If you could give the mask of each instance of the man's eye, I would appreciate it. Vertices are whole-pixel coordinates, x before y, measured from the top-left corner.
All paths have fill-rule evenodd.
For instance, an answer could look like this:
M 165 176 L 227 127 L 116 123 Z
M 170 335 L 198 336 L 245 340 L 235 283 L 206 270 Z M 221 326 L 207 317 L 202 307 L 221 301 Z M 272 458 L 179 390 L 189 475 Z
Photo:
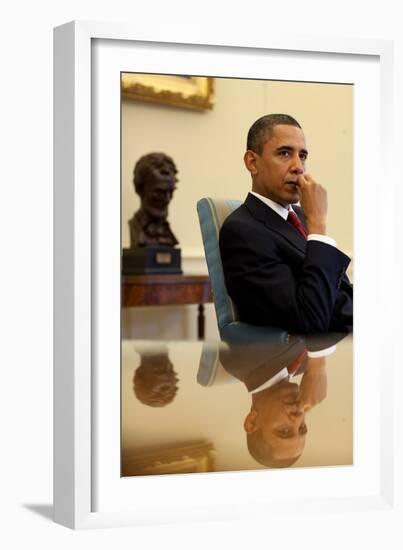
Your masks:
M 302 161 L 306 161 L 307 157 L 307 155 L 305 154 L 301 154 L 300 157 Z

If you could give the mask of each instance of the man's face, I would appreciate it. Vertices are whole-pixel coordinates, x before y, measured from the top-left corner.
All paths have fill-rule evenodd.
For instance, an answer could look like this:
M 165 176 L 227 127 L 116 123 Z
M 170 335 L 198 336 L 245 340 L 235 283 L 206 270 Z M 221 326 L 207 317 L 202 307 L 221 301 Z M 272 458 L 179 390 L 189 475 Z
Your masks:
M 166 218 L 168 214 L 168 205 L 171 200 L 176 187 L 176 178 L 174 172 L 173 172 L 166 168 L 153 168 L 152 169 L 150 178 L 144 188 L 142 199 L 142 207 L 153 217 Z
M 300 175 L 305 172 L 305 162 L 308 154 L 303 132 L 300 128 L 289 125 L 278 125 L 273 128 L 272 136 L 264 145 L 261 156 L 251 151 L 246 151 L 244 159 L 246 167 L 251 173 L 253 181 L 252 190 L 284 206 L 297 203 L 301 199 L 300 188 L 296 184 Z
M 263 406 L 258 420 L 258 424 L 263 433 L 263 437 L 273 450 L 273 456 L 277 459 L 288 459 L 299 456 L 304 450 L 307 428 L 305 421 L 305 413 L 299 402 L 299 385 L 285 381 L 279 384 L 274 390 Z

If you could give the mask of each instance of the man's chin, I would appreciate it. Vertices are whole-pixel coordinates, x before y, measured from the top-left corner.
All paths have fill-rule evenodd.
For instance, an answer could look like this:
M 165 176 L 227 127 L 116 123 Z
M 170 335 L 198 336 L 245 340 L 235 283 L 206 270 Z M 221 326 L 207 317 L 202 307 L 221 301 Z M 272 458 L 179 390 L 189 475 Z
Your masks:
M 296 398 L 299 392 L 299 385 L 294 382 L 290 382 L 287 378 L 285 379 L 284 379 L 274 386 L 271 386 L 283 397 L 294 397 Z
M 294 205 L 299 203 L 300 201 L 300 197 L 299 193 L 295 194 L 290 194 L 289 199 L 289 204 L 290 204 Z
M 295 204 L 299 202 L 301 198 L 301 196 L 298 185 L 292 184 L 286 184 L 286 191 L 287 199 L 289 204 Z

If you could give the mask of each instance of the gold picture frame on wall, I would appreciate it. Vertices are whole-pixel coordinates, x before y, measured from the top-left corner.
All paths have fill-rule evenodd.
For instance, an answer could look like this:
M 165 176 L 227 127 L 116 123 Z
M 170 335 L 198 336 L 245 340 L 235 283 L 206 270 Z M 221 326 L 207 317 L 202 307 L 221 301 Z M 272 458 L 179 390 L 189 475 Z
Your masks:
M 210 472 L 215 471 L 215 462 L 216 452 L 212 443 L 205 441 L 200 441 L 172 448 L 158 449 L 146 452 L 135 452 L 133 456 L 123 456 L 122 465 L 122 476 L 136 476 L 169 474 Z
M 209 77 L 200 77 L 181 75 L 165 75 L 130 73 L 121 73 L 121 86 L 123 98 L 156 103 L 195 110 L 202 111 L 213 109 L 215 99 L 214 92 L 214 79 Z

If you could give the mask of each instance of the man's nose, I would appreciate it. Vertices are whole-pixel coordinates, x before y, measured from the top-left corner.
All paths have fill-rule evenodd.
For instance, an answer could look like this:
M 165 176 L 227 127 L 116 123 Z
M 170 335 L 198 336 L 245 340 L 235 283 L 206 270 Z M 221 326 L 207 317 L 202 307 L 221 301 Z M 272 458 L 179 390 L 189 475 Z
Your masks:
M 291 172 L 295 174 L 303 174 L 305 170 L 305 168 L 303 160 L 298 156 L 297 156 L 293 158 L 293 163 L 291 168 Z

